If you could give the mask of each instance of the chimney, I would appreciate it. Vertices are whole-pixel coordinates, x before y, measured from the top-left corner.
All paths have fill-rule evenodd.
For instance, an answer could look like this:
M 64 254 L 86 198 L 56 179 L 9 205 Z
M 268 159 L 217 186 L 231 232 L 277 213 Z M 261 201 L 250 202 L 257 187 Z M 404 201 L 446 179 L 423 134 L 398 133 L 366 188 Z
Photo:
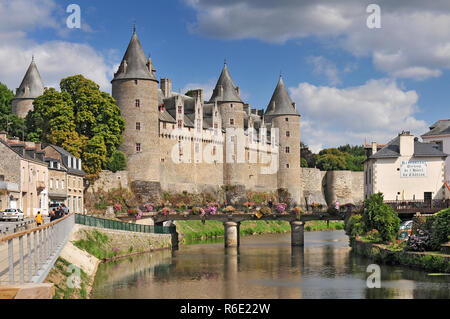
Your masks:
M 5 131 L 1 131 L 0 134 L 0 140 L 2 140 L 6 142 L 7 140 L 7 132 Z
M 166 98 L 170 98 L 172 94 L 172 80 L 167 78 L 163 78 L 165 79 L 161 79 L 161 89 L 163 93 L 165 99 Z
M 372 142 L 372 155 L 373 155 L 377 153 L 377 149 L 378 147 L 377 142 Z
M 42 144 L 37 142 L 35 143 L 35 147 L 37 151 L 41 151 L 42 149 Z
M 403 131 L 399 136 L 400 136 L 400 154 L 401 156 L 410 157 L 414 155 L 414 136 L 409 133 L 411 132 L 407 131 Z

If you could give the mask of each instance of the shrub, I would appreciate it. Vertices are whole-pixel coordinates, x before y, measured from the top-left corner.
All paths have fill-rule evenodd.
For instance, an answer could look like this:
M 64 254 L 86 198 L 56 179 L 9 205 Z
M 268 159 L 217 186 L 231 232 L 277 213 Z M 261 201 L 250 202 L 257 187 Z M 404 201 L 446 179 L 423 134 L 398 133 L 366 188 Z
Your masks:
M 355 239 L 358 234 L 358 236 L 364 234 L 364 226 L 362 220 L 362 216 L 360 215 L 353 215 L 345 222 L 344 229 L 346 233 L 351 239 Z
M 432 229 L 431 242 L 431 246 L 433 250 L 440 250 L 440 246 L 445 243 L 449 240 L 450 232 L 450 208 L 443 210 L 436 214 L 434 218 Z
M 126 159 L 125 154 L 120 151 L 116 150 L 110 158 L 106 161 L 105 166 L 107 170 L 114 172 L 121 171 L 126 169 Z
M 412 234 L 408 240 L 408 242 L 407 249 L 413 251 L 425 251 L 429 249 L 430 248 L 431 240 L 431 234 L 430 232 L 426 230 L 419 229 L 415 232 L 417 233 Z
M 366 231 L 371 231 L 369 230 L 375 229 L 379 231 L 382 239 L 386 242 L 393 241 L 397 236 L 401 220 L 391 206 L 385 203 L 383 194 L 379 193 L 377 194 L 373 194 L 369 199 L 365 200 L 364 206 L 363 217 L 363 221 Z

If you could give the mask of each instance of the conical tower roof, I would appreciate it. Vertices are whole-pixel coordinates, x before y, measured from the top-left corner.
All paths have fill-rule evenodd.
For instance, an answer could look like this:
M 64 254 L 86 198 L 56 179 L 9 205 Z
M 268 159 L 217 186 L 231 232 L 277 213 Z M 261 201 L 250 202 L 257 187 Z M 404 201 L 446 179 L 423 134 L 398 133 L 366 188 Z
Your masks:
M 265 118 L 276 116 L 289 115 L 300 116 L 297 111 L 290 97 L 283 81 L 281 75 L 276 88 L 274 92 L 270 102 L 265 113 Z
M 242 102 L 238 94 L 230 74 L 226 63 L 225 63 L 221 74 L 214 90 L 211 98 L 209 102 L 212 103 L 216 100 L 220 102 Z M 222 94 L 220 93 L 222 88 Z
M 135 29 L 134 29 L 132 37 L 129 44 L 118 71 L 115 73 L 114 80 L 132 79 L 157 80 L 153 73 L 149 71 L 149 63 L 143 50 Z
M 44 93 L 44 86 L 40 75 L 34 60 L 34 57 L 19 87 L 16 92 L 15 99 L 32 99 L 36 98 L 40 96 Z

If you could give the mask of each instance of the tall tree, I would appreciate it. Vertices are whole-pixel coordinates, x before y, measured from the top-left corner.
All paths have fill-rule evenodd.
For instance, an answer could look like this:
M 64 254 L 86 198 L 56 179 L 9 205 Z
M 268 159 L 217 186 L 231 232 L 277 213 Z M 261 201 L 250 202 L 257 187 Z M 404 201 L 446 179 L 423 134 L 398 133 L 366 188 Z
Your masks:
M 26 120 L 30 139 L 46 142 L 61 146 L 76 156 L 80 156 L 83 162 L 83 168 L 87 173 L 87 178 L 96 179 L 100 171 L 107 166 L 108 159 L 114 156 L 123 139 L 122 134 L 125 128 L 125 121 L 121 116 L 121 111 L 115 104 L 114 100 L 109 94 L 100 91 L 99 86 L 94 82 L 78 75 L 62 79 L 60 84 L 61 92 L 51 89 L 45 91 L 43 95 L 34 101 L 34 111 L 29 113 Z
M 339 170 L 346 170 L 347 168 L 346 162 L 345 153 L 342 152 L 335 148 L 321 150 L 317 156 L 317 167 L 324 171 Z
M 7 86 L 0 82 L 0 131 L 7 131 L 9 137 L 19 137 L 21 140 L 25 135 L 25 124 L 23 120 L 16 115 L 12 113 L 12 100 L 14 97 L 13 91 L 9 90 Z

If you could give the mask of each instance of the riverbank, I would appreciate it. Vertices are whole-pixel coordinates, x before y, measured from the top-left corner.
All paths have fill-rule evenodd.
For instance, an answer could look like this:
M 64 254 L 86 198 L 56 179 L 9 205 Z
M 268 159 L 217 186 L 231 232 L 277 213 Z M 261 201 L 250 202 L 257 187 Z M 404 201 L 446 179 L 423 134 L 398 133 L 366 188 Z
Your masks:
M 186 241 L 201 240 L 212 238 L 217 238 L 224 237 L 224 230 L 223 223 L 218 221 L 205 221 L 205 225 L 200 221 L 177 221 L 176 223 L 178 232 L 180 236 L 180 244 Z M 246 221 L 241 223 L 240 230 L 240 235 L 242 236 L 268 234 L 279 234 L 291 232 L 291 227 L 289 223 L 284 221 Z M 331 221 L 328 225 L 326 221 L 313 221 L 305 223 L 305 231 L 315 231 L 338 230 L 342 230 L 344 226 L 343 222 L 337 222 Z
M 138 233 L 124 231 L 105 229 L 76 225 L 69 241 L 52 269 L 47 277 L 45 282 L 55 284 L 55 294 L 54 299 L 88 299 L 91 293 L 98 267 L 102 263 L 164 249 L 170 249 L 172 246 L 171 235 L 167 234 L 160 234 Z
M 351 244 L 354 252 L 358 255 L 369 258 L 377 262 L 389 264 L 401 265 L 421 269 L 432 272 L 446 273 L 450 273 L 450 255 L 439 252 L 412 252 L 401 250 L 396 250 L 382 244 L 377 244 L 368 242 L 364 242 L 357 238 L 358 239 L 353 240 Z

